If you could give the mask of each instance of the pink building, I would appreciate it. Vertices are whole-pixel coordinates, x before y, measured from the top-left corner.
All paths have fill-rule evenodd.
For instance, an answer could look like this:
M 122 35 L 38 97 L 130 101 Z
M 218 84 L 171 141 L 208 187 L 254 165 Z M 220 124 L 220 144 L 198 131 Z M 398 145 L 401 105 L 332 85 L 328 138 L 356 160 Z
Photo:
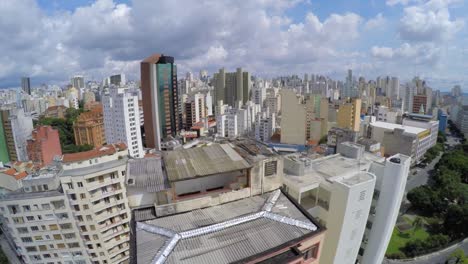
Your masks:
M 63 154 L 61 149 L 58 130 L 54 129 L 50 126 L 38 126 L 32 133 L 32 139 L 27 140 L 27 150 L 29 159 L 35 163 L 39 164 L 43 166 L 50 164 L 53 160 L 54 156 Z

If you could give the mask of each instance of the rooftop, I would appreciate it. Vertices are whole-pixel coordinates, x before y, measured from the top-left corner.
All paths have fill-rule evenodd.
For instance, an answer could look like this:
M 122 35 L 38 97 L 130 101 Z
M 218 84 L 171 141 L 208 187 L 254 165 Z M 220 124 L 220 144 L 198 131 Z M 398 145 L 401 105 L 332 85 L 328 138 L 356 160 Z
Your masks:
M 148 192 L 155 193 L 163 190 L 170 189 L 170 186 L 167 177 L 163 172 L 163 167 L 161 158 L 156 156 L 139 159 L 132 159 L 128 160 L 127 167 L 127 181 L 128 187 L 144 188 Z
M 372 162 L 383 162 L 385 158 L 374 155 L 364 152 L 364 155 L 359 159 L 348 158 L 340 154 L 331 155 L 316 159 L 311 159 L 306 156 L 302 156 L 296 153 L 285 156 L 285 161 L 287 159 L 299 164 L 304 164 L 304 175 L 295 175 L 289 172 L 288 171 L 288 163 L 285 162 L 284 166 L 285 172 L 285 181 L 298 186 L 302 186 L 315 185 L 324 182 L 341 182 L 349 185 L 353 185 L 358 183 L 367 181 L 373 178 L 366 173 L 366 175 L 361 175 L 360 172 L 368 170 Z
M 65 154 L 63 155 L 62 162 L 67 163 L 68 163 L 87 160 L 103 156 L 115 154 L 116 152 L 126 150 L 127 148 L 125 144 L 123 143 L 117 143 L 119 144 L 115 144 L 107 145 L 87 151 L 75 153 Z
M 406 132 L 408 133 L 417 135 L 418 134 L 426 131 L 426 129 L 417 127 L 400 125 L 400 124 L 389 123 L 380 121 L 377 121 L 370 124 L 371 126 L 376 127 L 392 130 L 397 129 L 402 129 Z
M 259 196 L 256 196 L 224 204 L 175 215 L 137 222 L 135 235 L 136 243 L 136 257 L 138 263 L 230 263 L 244 260 L 250 257 L 266 255 L 268 250 L 281 246 L 287 247 L 291 243 L 295 243 L 324 231 L 314 222 L 313 218 L 300 208 L 279 190 Z
M 238 170 L 246 169 L 250 167 L 249 163 L 240 156 L 232 147 L 227 144 L 213 144 L 209 146 L 187 149 L 180 149 L 163 153 L 168 177 L 169 181 L 175 181 L 210 175 Z
M 102 162 L 87 166 L 83 168 L 69 169 L 64 170 L 61 174 L 61 175 L 66 176 L 84 176 L 88 174 L 94 173 L 114 168 L 117 166 L 125 165 L 128 159 L 129 158 L 125 157 L 121 159 L 117 159 L 106 162 Z

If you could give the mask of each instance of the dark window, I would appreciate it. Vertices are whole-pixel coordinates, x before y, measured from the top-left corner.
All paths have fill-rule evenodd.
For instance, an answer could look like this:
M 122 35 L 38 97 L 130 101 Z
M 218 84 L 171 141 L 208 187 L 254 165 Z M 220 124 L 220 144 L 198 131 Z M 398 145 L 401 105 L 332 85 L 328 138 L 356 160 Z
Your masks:
M 316 259 L 318 255 L 319 247 L 320 244 L 318 243 L 309 248 L 304 251 L 304 258 L 305 260 L 312 259 Z

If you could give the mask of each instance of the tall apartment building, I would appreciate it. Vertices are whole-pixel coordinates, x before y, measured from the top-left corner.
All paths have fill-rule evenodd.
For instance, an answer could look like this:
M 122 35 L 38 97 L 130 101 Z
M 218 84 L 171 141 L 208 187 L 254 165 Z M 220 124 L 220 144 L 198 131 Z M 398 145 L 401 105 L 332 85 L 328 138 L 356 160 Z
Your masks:
M 353 99 L 352 102 L 341 105 L 340 106 L 338 110 L 337 117 L 337 123 L 338 127 L 352 130 L 356 132 L 358 132 L 360 128 L 360 121 L 361 103 L 361 99 Z
M 264 142 L 269 142 L 272 136 L 275 131 L 276 125 L 276 117 L 274 113 L 273 113 L 269 115 L 268 116 L 266 112 L 262 112 L 257 114 L 257 117 L 255 123 L 255 139 Z
M 179 98 L 177 86 L 177 68 L 174 64 L 174 58 L 158 54 L 154 54 L 141 62 L 141 85 L 143 101 L 145 137 L 146 143 L 146 147 L 151 148 L 161 149 L 161 139 L 171 136 L 175 136 L 182 128 L 182 119 L 181 110 L 179 104 Z
M 246 109 L 234 108 L 229 108 L 225 110 L 224 114 L 218 115 L 216 118 L 217 131 L 217 135 L 224 137 L 232 138 L 240 136 L 246 134 L 249 130 L 251 125 L 248 120 L 248 112 Z
M 130 213 L 124 185 L 127 150 L 125 144 L 114 144 L 85 152 L 63 155 L 63 160 L 31 174 L 22 180 L 22 189 L 6 194 L 0 201 L 1 219 L 6 236 L 11 245 L 25 263 L 91 263 L 95 264 L 116 263 L 122 263 L 129 259 L 129 225 Z
M 126 79 L 125 74 L 117 74 L 109 77 L 109 84 L 117 86 L 121 86 L 126 85 Z
M 281 107 L 282 111 L 281 120 L 281 143 L 291 144 L 295 144 L 304 145 L 306 141 L 306 119 L 307 119 L 305 106 L 299 99 L 296 94 L 293 90 L 281 90 Z
M 190 130 L 190 129 L 195 123 L 199 122 L 204 118 L 207 116 L 207 108 L 205 102 L 205 97 L 202 93 L 198 93 L 196 94 L 195 94 L 187 100 L 188 101 L 184 103 L 184 110 L 185 115 L 184 126 L 186 130 Z
M 74 215 L 74 209 L 67 196 L 62 190 L 59 175 L 61 171 L 59 167 L 49 167 L 28 176 L 22 180 L 22 189 L 6 194 L 0 201 L 0 219 L 5 237 L 14 251 L 24 263 L 76 263 L 83 264 L 90 263 L 88 251 L 80 232 L 78 224 Z
M 73 87 L 79 90 L 86 87 L 85 86 L 84 77 L 80 75 L 75 75 L 75 76 L 71 78 L 71 83 L 72 87 Z
M 66 195 L 71 207 L 82 238 L 92 262 L 98 264 L 124 263 L 129 257 L 129 229 L 130 213 L 124 184 L 127 159 L 127 149 L 125 144 L 106 145 L 100 148 L 85 152 L 64 155 L 62 162 L 63 171 L 60 176 L 63 191 Z
M 90 111 L 81 113 L 73 124 L 73 128 L 75 140 L 75 145 L 83 145 L 87 144 L 96 147 L 100 147 L 106 143 L 106 138 L 104 126 L 104 120 L 103 113 L 98 111 Z
M 13 108 L 9 109 L 0 110 L 1 117 L 4 134 L 5 141 L 7 146 L 8 154 L 8 161 L 28 161 L 27 144 L 27 139 L 29 139 L 33 130 L 33 126 L 32 117 L 24 112 L 22 108 Z
M 374 162 L 368 170 L 377 177 L 373 198 L 364 236 L 359 253 L 358 260 L 363 264 L 382 263 L 396 223 L 399 213 L 401 204 L 405 191 L 406 184 L 411 162 L 411 157 L 399 154 L 388 157 L 384 162 Z
M 468 137 L 468 106 L 464 105 L 465 106 L 460 106 L 456 116 L 456 122 L 455 122 L 457 126 L 460 130 L 465 136 L 466 137 Z
M 38 126 L 32 133 L 32 138 L 27 140 L 27 150 L 29 159 L 35 163 L 41 166 L 45 166 L 51 164 L 55 156 L 61 156 L 62 154 L 58 130 L 54 129 L 50 126 Z
M 287 191 L 314 217 L 327 227 L 320 263 L 354 263 L 357 258 L 364 263 L 381 263 L 388 245 L 399 210 L 409 169 L 410 158 L 403 155 L 392 156 L 386 159 L 364 151 L 364 146 L 353 143 L 345 142 L 338 146 L 338 154 L 316 159 L 296 154 L 292 154 L 285 157 L 284 162 L 285 175 L 284 182 Z M 364 241 L 362 247 L 360 241 Z
M 353 263 L 357 256 L 365 229 L 367 218 L 371 205 L 373 192 L 376 180 L 375 175 L 358 169 L 358 162 L 353 159 L 348 159 L 339 155 L 329 156 L 325 158 L 314 160 L 295 154 L 285 156 L 284 162 L 285 182 L 287 192 L 293 197 L 315 218 L 327 227 L 320 263 L 340 264 L 345 263 Z
M 31 89 L 30 78 L 28 77 L 22 77 L 21 79 L 21 83 L 22 91 L 27 94 L 30 95 L 31 95 Z
M 104 113 L 104 124 L 106 141 L 111 144 L 120 142 L 124 142 L 128 147 L 129 155 L 132 157 L 140 158 L 144 156 L 140 126 L 140 116 L 139 109 L 138 92 L 132 89 L 118 88 L 111 88 L 108 95 L 103 96 L 102 100 Z
M 245 104 L 250 99 L 251 81 L 251 77 L 249 72 L 243 72 L 241 68 L 237 68 L 236 72 L 228 73 L 225 72 L 224 67 L 218 71 L 220 72 L 214 74 L 215 94 L 215 102 L 222 100 L 228 105 L 233 107 Z
M 412 105 L 413 107 L 411 112 L 414 113 L 424 114 L 427 113 L 428 108 L 427 101 L 427 96 L 425 95 L 414 95 Z

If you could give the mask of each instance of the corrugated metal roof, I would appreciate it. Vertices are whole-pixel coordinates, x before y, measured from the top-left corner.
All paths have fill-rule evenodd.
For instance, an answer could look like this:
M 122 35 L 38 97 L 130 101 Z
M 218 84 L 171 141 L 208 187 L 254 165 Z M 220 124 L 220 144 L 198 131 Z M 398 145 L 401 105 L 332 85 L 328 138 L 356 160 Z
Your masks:
M 212 144 L 214 145 L 196 148 L 176 150 L 164 153 L 164 159 L 169 180 L 174 181 L 226 172 L 245 169 L 250 167 L 249 163 L 245 160 L 227 144 Z
M 158 192 L 164 190 L 170 189 L 170 185 L 166 176 L 163 172 L 162 165 L 162 160 L 158 157 L 147 157 L 149 158 L 137 159 L 132 159 L 128 161 L 127 166 L 127 184 L 129 179 L 133 179 L 133 184 L 129 184 L 129 187 L 145 188 L 147 192 L 152 192 L 150 193 Z
M 190 212 L 147 221 L 136 230 L 137 250 L 137 262 L 141 264 L 152 263 L 157 260 L 167 263 L 228 263 L 241 260 L 261 253 L 303 236 L 317 231 L 317 226 L 309 219 L 285 196 L 278 191 L 273 193 L 247 198 L 237 201 L 203 209 L 195 210 Z M 170 251 L 167 251 L 170 240 L 177 241 L 175 247 L 169 247 Z M 158 231 L 160 226 L 164 232 L 150 232 L 153 225 Z M 270 201 L 272 206 L 263 206 Z M 175 232 L 173 237 L 168 230 Z M 271 199 L 276 195 L 278 199 Z

